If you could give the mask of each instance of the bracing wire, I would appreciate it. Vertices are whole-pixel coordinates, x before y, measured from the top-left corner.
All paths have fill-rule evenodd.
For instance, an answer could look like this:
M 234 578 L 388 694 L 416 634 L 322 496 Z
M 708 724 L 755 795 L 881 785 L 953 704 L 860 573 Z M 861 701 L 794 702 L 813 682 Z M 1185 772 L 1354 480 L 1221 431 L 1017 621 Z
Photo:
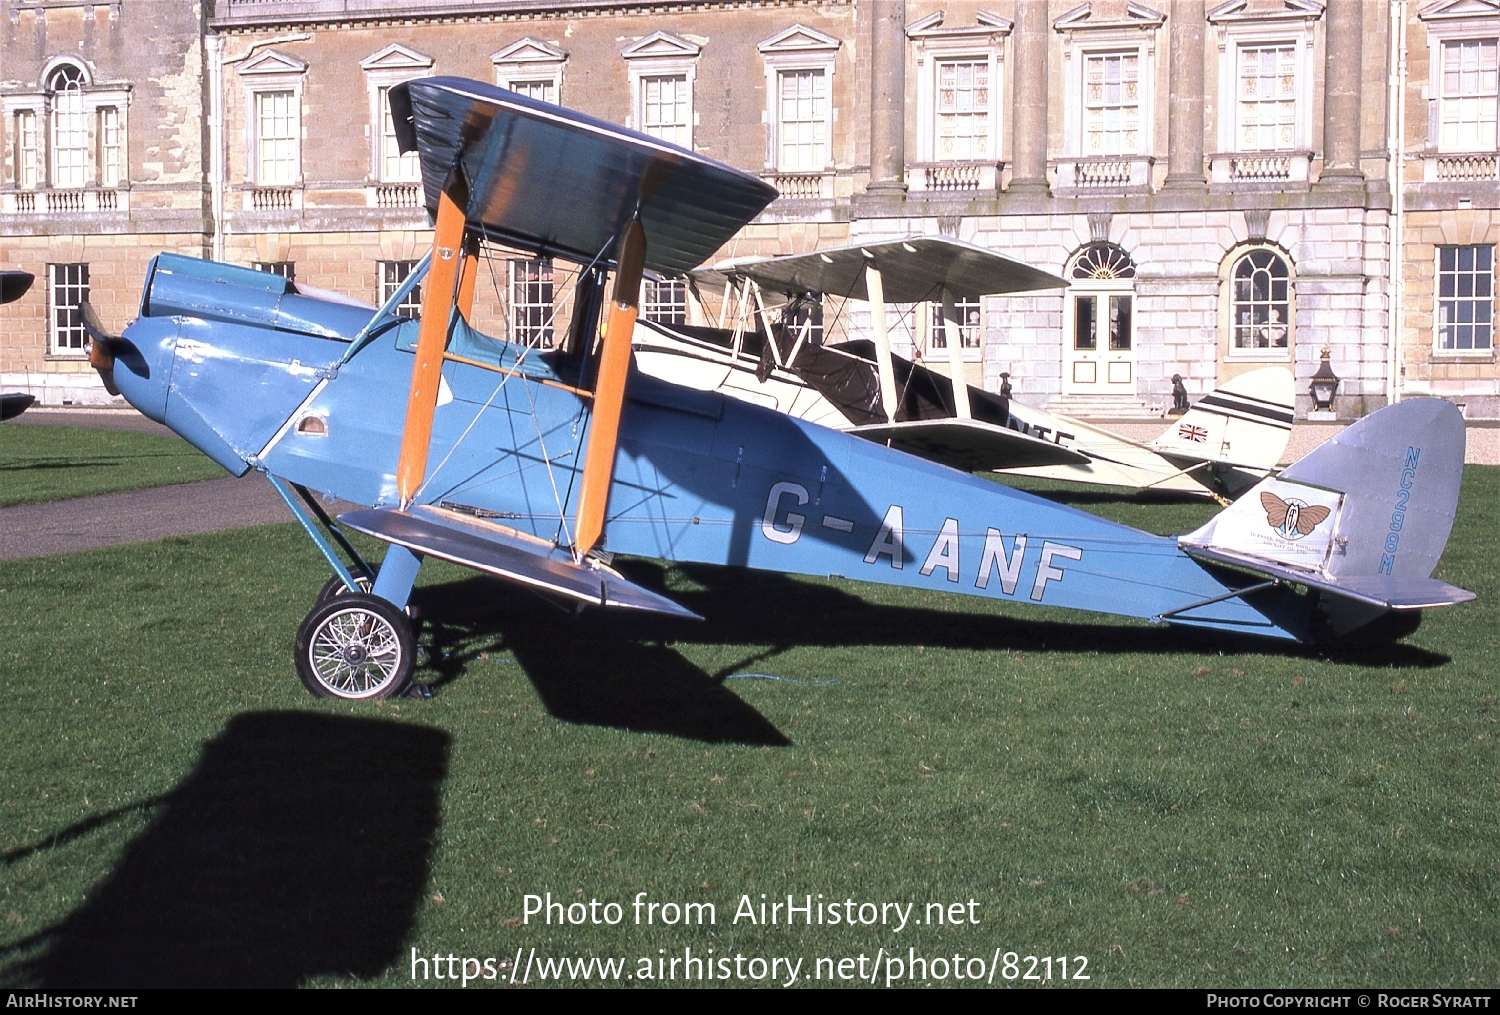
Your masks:
M 503 374 L 498 384 L 486 401 L 475 414 L 458 439 L 453 444 L 438 466 L 418 489 L 418 495 L 433 482 L 485 412 L 514 375 Z M 482 248 L 482 256 L 487 261 L 498 304 L 506 311 L 506 300 L 500 289 L 495 267 L 496 258 L 486 248 Z M 520 345 L 521 351 L 514 361 L 514 369 L 519 373 L 531 349 L 529 342 Z M 537 333 L 544 334 L 553 321 L 550 316 Z M 547 454 L 544 442 L 541 449 L 545 460 Z M 555 318 L 556 308 L 555 303 L 551 312 Z M 538 422 L 538 436 L 541 441 L 540 426 Z M 507 322 L 513 318 L 506 314 Z M 533 417 L 535 417 L 533 402 Z
M 553 332 L 559 309 L 568 305 L 570 299 L 576 312 L 579 293 L 583 280 L 608 250 L 613 241 L 613 236 L 585 268 L 577 274 L 562 300 L 554 300 L 544 321 L 535 329 L 529 329 L 524 341 L 509 343 L 520 348 L 513 367 L 516 373 L 504 374 L 486 401 L 478 410 L 444 457 L 418 489 L 418 496 L 434 481 L 460 446 L 511 379 L 521 372 L 530 353 L 539 347 L 545 335 Z M 562 495 L 557 484 L 553 463 L 541 426 L 533 393 L 528 385 L 523 384 L 522 389 L 527 397 L 539 445 L 553 495 L 562 536 L 571 542 Z M 482 250 L 482 255 L 487 264 L 497 302 L 509 325 L 514 323 L 498 273 L 498 258 L 487 245 Z M 580 404 L 580 418 L 586 407 Z

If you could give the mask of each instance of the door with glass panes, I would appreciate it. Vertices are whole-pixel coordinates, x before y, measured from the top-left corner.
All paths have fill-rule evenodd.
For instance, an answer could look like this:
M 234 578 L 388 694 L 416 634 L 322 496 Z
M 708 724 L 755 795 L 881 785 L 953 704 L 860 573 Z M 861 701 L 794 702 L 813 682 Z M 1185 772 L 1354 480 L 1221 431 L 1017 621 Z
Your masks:
M 1072 285 L 1066 292 L 1064 355 L 1062 385 L 1064 395 L 1129 395 L 1135 392 L 1134 264 L 1122 249 L 1112 244 L 1095 244 L 1081 252 L 1069 275 Z

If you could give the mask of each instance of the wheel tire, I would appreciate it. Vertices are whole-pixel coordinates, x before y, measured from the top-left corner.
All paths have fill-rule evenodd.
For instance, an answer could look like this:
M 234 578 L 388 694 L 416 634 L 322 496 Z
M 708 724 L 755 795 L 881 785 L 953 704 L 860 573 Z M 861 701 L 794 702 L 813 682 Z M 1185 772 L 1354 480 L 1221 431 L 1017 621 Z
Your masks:
M 338 575 L 334 575 L 325 584 L 319 592 L 316 599 L 316 604 L 322 604 L 335 597 L 348 594 L 349 590 L 342 580 Z M 351 573 L 359 587 L 361 593 L 369 594 L 373 588 L 378 569 L 373 575 L 358 569 L 351 569 Z
M 298 674 L 307 689 L 316 696 L 351 700 L 396 697 L 406 690 L 415 666 L 416 648 L 414 634 L 407 616 L 387 601 L 368 594 L 344 592 L 316 605 L 300 626 L 296 640 L 295 659 Z

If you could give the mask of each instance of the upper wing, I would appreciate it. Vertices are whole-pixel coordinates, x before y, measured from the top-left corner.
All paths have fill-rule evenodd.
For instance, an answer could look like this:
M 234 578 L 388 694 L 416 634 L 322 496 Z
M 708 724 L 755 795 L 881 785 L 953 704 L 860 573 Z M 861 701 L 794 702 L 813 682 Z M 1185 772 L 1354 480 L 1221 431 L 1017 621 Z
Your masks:
M 392 87 L 389 98 L 400 149 L 420 152 L 426 205 L 432 213 L 455 165 L 468 185 L 467 215 L 470 223 L 494 240 L 546 255 L 588 264 L 604 250 L 607 257 L 627 223 L 638 214 L 646 235 L 646 269 L 675 274 L 695 267 L 720 247 L 777 196 L 774 188 L 760 179 L 646 135 L 482 82 L 452 77 L 430 77 Z
M 864 269 L 871 264 L 880 269 L 886 302 L 905 303 L 938 299 L 945 287 L 957 298 L 1066 287 L 1068 283 L 1061 277 L 974 245 L 939 236 L 918 236 L 734 264 L 709 269 L 719 278 L 725 272 L 752 278 L 765 290 L 794 295 L 810 291 L 868 301 Z

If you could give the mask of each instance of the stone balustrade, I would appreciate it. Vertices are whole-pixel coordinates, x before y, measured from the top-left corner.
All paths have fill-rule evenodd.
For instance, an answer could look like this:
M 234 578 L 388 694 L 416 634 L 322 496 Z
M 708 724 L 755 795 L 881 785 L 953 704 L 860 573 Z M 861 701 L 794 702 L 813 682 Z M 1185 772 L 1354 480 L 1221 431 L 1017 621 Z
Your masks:
M 11 191 L 0 194 L 0 214 L 17 214 L 53 216 L 80 215 L 128 210 L 127 191 L 87 188 L 89 189 L 23 190 Z

